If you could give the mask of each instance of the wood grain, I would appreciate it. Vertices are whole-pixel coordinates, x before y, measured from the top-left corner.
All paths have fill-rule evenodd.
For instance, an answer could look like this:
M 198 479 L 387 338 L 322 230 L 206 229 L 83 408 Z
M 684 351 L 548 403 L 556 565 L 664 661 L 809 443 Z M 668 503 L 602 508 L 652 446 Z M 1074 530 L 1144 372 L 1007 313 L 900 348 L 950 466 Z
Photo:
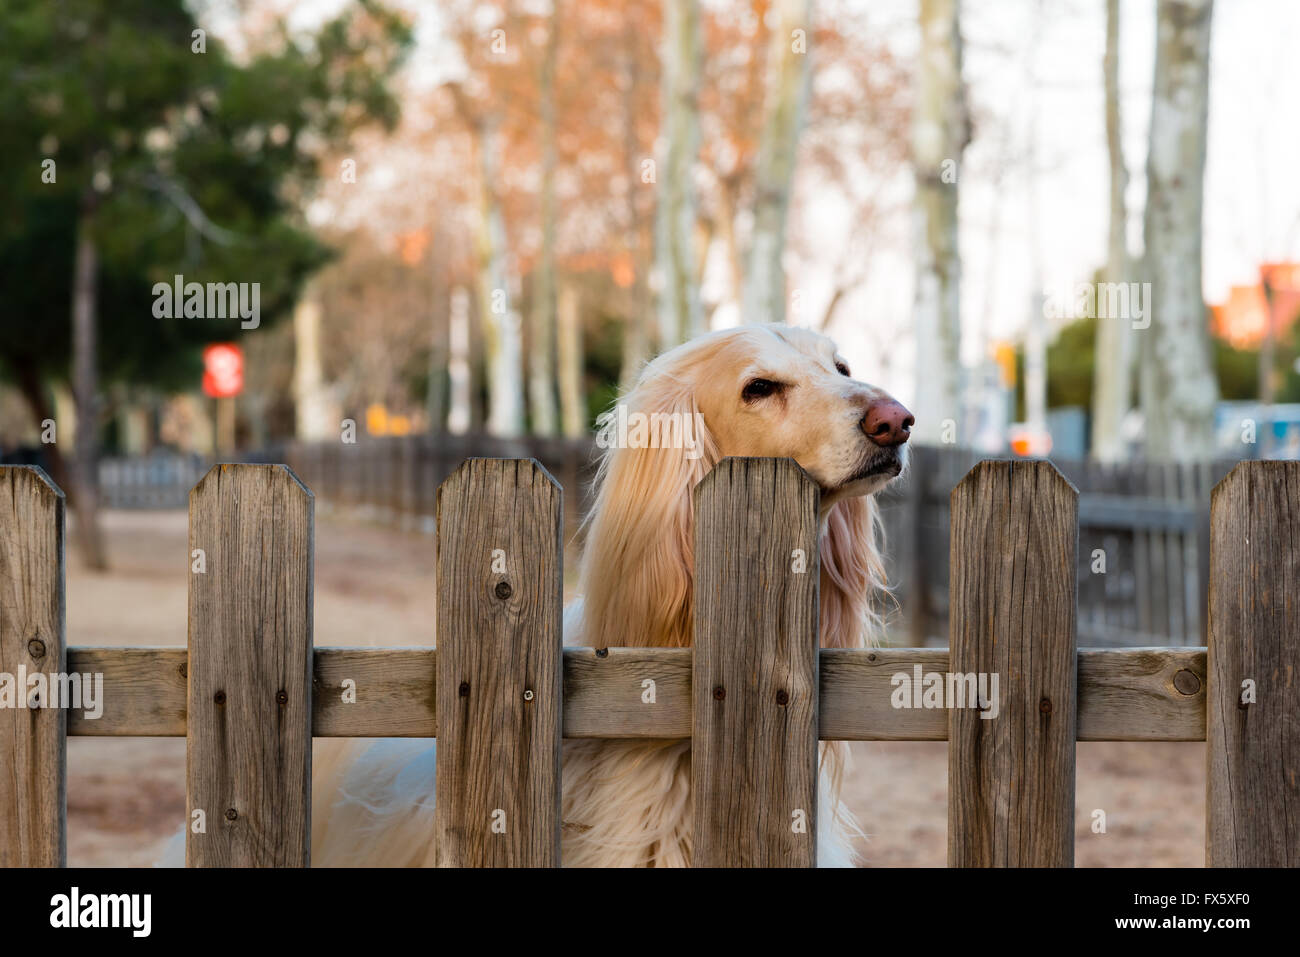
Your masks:
M 815 866 L 816 860 L 818 665 L 818 490 L 814 482 L 790 459 L 726 458 L 695 488 L 695 611 L 692 738 L 693 862 L 694 866 Z M 804 570 L 793 571 L 795 550 L 803 551 Z
M 64 539 L 65 535 L 65 496 L 37 467 L 0 466 L 0 672 L 8 679 L 11 698 L 0 710 L 0 867 L 60 867 L 66 865 L 66 709 L 52 706 L 49 678 L 44 698 L 36 687 L 34 700 L 29 698 L 24 675 L 65 673 Z
M 187 865 L 197 867 L 280 867 L 309 865 L 311 764 L 313 559 L 314 545 L 313 497 L 287 467 L 270 465 L 215 465 L 191 492 L 189 548 L 204 550 L 207 571 L 190 574 L 189 603 L 187 735 L 187 821 L 196 809 L 205 812 L 206 832 L 187 828 Z
M 951 671 L 999 676 L 998 716 L 988 720 L 974 707 L 949 707 L 949 774 L 948 857 L 950 866 L 1072 866 L 1074 841 L 1076 706 L 1076 612 L 1077 492 L 1049 462 L 983 462 L 972 469 L 951 494 L 950 609 Z
M 1300 664 L 1300 462 L 1252 461 L 1239 464 L 1215 489 L 1212 496 L 1208 658 L 1209 662 L 1206 864 L 1213 867 L 1300 867 Z M 1253 684 L 1253 702 L 1244 694 L 1246 681 Z
M 1130 649 L 1081 649 L 1078 654 L 1078 741 L 1205 741 L 1206 657 L 1205 648 Z M 686 739 L 692 734 L 691 649 L 608 648 L 603 658 L 592 648 L 564 649 L 563 733 L 566 738 Z M 316 737 L 436 737 L 436 651 L 431 648 L 329 648 L 315 649 L 312 734 Z M 920 665 L 926 673 L 949 671 L 948 649 L 898 648 L 873 650 L 823 649 L 820 654 L 819 736 L 821 740 L 876 741 L 945 741 L 948 734 L 947 710 L 891 707 L 892 677 Z M 76 710 L 68 712 L 69 736 L 186 736 L 186 651 L 182 648 L 71 647 L 68 651 L 69 671 L 104 674 L 104 710 L 100 720 L 89 720 Z M 357 703 L 342 703 L 342 680 L 351 677 L 357 684 Z M 656 704 L 652 708 L 642 701 L 644 679 L 656 680 Z
M 438 494 L 437 617 L 438 664 L 436 685 L 437 747 L 436 822 L 440 866 L 559 866 L 562 655 L 562 491 L 548 473 L 532 459 L 470 459 L 442 484 Z
M 187 648 L 129 647 L 95 647 L 69 647 L 67 658 L 70 672 L 103 675 L 102 712 L 98 718 L 89 718 L 81 709 L 68 712 L 68 734 L 79 736 L 141 736 L 186 737 L 188 653 Z
M 1077 741 L 1205 741 L 1206 687 L 1207 676 L 1205 648 L 1182 648 L 1085 649 L 1078 652 L 1078 704 Z
M 431 648 L 385 649 L 381 656 L 372 648 L 318 648 L 315 653 L 313 696 L 313 737 L 436 737 L 436 651 Z M 348 701 L 348 691 L 353 691 L 356 700 Z M 344 687 L 345 680 L 353 683 L 351 689 Z
M 690 648 L 653 649 L 633 648 L 569 648 L 564 651 L 564 683 L 563 728 L 565 737 L 650 738 L 685 739 L 692 735 L 692 653 Z M 652 704 L 643 700 L 647 692 L 646 681 L 653 681 L 654 700 Z

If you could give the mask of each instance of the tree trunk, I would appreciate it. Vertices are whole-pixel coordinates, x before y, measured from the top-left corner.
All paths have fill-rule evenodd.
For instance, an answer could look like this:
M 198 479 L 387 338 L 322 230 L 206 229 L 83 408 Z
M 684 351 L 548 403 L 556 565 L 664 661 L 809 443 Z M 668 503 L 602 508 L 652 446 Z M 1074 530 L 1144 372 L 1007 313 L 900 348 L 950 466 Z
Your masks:
M 692 171 L 699 150 L 700 134 L 697 98 L 700 73 L 701 45 L 698 0 L 665 0 L 663 75 L 663 127 L 667 145 L 664 160 L 657 174 L 660 189 L 657 209 L 658 339 L 661 352 L 702 331 L 702 311 L 694 275 L 695 262 L 694 241 L 696 202 Z
M 637 127 L 639 112 L 636 99 L 640 81 L 637 53 L 637 23 L 629 16 L 624 25 L 625 77 L 622 114 L 625 172 L 627 184 L 624 198 L 626 222 L 624 232 L 624 245 L 633 267 L 633 281 L 627 292 L 627 313 L 624 325 L 620 379 L 620 388 L 626 392 L 633 387 L 648 357 L 651 346 L 653 314 L 648 307 L 646 275 L 647 255 L 644 250 L 642 220 L 637 201 L 640 190 L 644 188 L 640 169 L 642 154 Z
M 465 288 L 458 286 L 451 291 L 448 315 L 448 349 L 449 407 L 446 425 L 447 431 L 453 434 L 463 434 L 469 431 L 473 423 L 472 394 L 470 296 Z
M 554 368 L 556 309 L 556 278 L 555 274 L 556 210 L 555 187 L 556 153 L 555 81 L 560 13 L 560 1 L 553 1 L 547 41 L 540 72 L 540 110 L 543 170 L 541 196 L 542 246 L 534 291 L 532 340 L 529 364 L 529 394 L 532 430 L 534 434 L 549 436 L 556 433 L 556 414 Z
M 294 365 L 295 427 L 296 438 L 305 441 L 319 441 L 338 438 L 340 425 L 336 416 L 332 414 L 332 404 L 322 369 L 320 348 L 321 328 L 321 307 L 315 287 L 309 285 L 295 306 L 294 317 L 295 361 Z
M 1259 400 L 1266 423 L 1262 423 L 1263 435 L 1259 437 L 1259 457 L 1272 457 L 1275 453 L 1275 440 L 1272 425 L 1274 418 L 1273 406 L 1278 376 L 1276 357 L 1277 321 L 1274 292 L 1269 270 L 1261 265 L 1260 271 L 1261 279 L 1260 283 L 1265 302 L 1265 321 L 1264 332 L 1259 351 L 1257 372 Z
M 785 322 L 786 315 L 786 282 L 782 259 L 785 247 L 786 225 L 796 163 L 798 139 L 806 110 L 811 72 L 807 45 L 811 34 L 811 0 L 775 0 L 776 23 L 772 31 L 763 125 L 758 155 L 752 231 L 742 301 L 741 321 L 747 323 Z M 793 35 L 796 30 L 804 31 L 797 42 Z
M 560 389 L 563 434 L 570 438 L 579 438 L 587 432 L 587 414 L 582 387 L 583 356 L 580 317 L 577 291 L 572 282 L 565 282 L 560 289 L 558 299 L 558 309 Z
M 85 566 L 95 570 L 106 570 L 107 564 L 98 515 L 98 458 L 99 394 L 97 360 L 97 303 L 98 257 L 93 233 L 97 200 L 91 192 L 82 198 L 77 234 L 72 304 L 73 346 L 73 384 L 77 413 L 77 426 L 75 436 L 75 465 L 73 475 L 77 537 Z
M 38 432 L 43 434 L 47 420 L 56 422 L 56 441 L 44 446 L 44 452 L 49 469 L 48 476 L 64 491 L 68 506 L 76 508 L 75 492 L 67 462 L 57 442 L 57 416 L 48 398 L 39 373 L 34 366 L 25 363 L 21 365 L 11 365 L 17 386 L 34 417 Z
M 494 121 L 484 120 L 478 127 L 481 185 L 481 213 L 478 240 L 479 288 L 478 302 L 483 333 L 488 377 L 489 406 L 487 428 L 490 433 L 502 436 L 518 436 L 524 431 L 524 406 L 522 386 L 522 354 L 519 315 L 511 299 L 507 273 L 507 255 L 504 219 L 496 192 L 498 144 Z
M 1096 459 L 1107 462 L 1119 461 L 1125 455 L 1120 426 L 1130 403 L 1130 317 L 1102 315 L 1099 307 L 1097 319 L 1091 430 L 1091 452 Z M 1125 194 L 1128 178 L 1122 147 L 1122 130 L 1119 85 L 1119 34 L 1120 0 L 1107 0 L 1105 53 L 1103 62 L 1106 131 L 1110 172 L 1110 195 L 1108 255 L 1105 277 L 1108 284 L 1129 282 L 1129 259 L 1127 251 Z
M 1148 193 L 1144 227 L 1146 258 L 1145 270 L 1151 281 L 1151 327 L 1141 333 L 1141 404 L 1144 415 L 1147 456 L 1155 461 L 1203 460 L 1213 453 L 1213 418 L 1218 389 L 1210 362 L 1206 312 L 1202 294 L 1202 215 L 1208 103 L 1208 79 L 1212 0 L 1160 0 L 1157 9 L 1157 42 L 1147 175 Z
M 449 325 L 447 277 L 437 256 L 432 256 L 430 276 L 431 295 L 430 324 L 431 341 L 425 402 L 425 409 L 429 432 L 435 434 L 444 431 L 446 424 L 448 346 Z M 434 250 L 440 248 L 442 235 L 437 225 L 438 214 L 435 210 L 433 233 Z
M 913 158 L 916 187 L 914 206 L 914 235 L 916 266 L 915 315 L 917 369 L 914 435 L 919 442 L 938 443 L 947 419 L 960 428 L 960 346 L 958 214 L 958 180 L 961 155 L 971 136 L 962 73 L 962 59 L 958 0 L 920 0 L 921 43 L 917 99 L 913 124 Z

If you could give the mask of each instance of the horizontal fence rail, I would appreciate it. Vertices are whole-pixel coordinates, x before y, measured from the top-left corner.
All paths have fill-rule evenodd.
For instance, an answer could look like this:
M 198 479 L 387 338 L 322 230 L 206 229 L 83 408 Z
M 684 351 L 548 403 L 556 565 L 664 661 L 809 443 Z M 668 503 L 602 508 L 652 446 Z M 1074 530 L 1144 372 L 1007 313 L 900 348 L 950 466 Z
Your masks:
M 1085 649 L 1078 651 L 1077 741 L 1204 741 L 1206 737 L 1206 649 L 1171 649 Z M 572 648 L 563 649 L 562 735 L 566 738 L 682 739 L 692 737 L 693 655 L 692 649 Z M 437 737 L 437 650 L 433 648 L 330 648 L 314 649 L 312 736 L 319 737 Z M 943 708 L 894 708 L 895 677 L 951 673 L 947 649 L 901 649 L 866 650 L 820 649 L 818 729 L 820 740 L 867 741 L 948 741 L 948 711 Z M 82 736 L 138 736 L 183 737 L 187 734 L 185 648 L 72 647 L 68 651 L 69 672 L 103 674 L 103 715 L 92 721 L 76 710 L 68 714 L 68 734 Z M 645 679 L 656 682 L 656 702 L 652 708 L 643 701 Z
M 818 740 L 949 740 L 949 863 L 956 866 L 1069 866 L 1073 861 L 1075 741 L 1207 741 L 1207 864 L 1293 866 L 1300 862 L 1300 799 L 1292 776 L 1300 762 L 1299 623 L 1294 602 L 1300 574 L 1300 463 L 1243 462 L 1215 489 L 1209 556 L 1208 648 L 1078 649 L 1077 556 L 1081 501 L 1072 484 L 1046 462 L 980 462 L 952 491 L 950 649 L 818 649 L 816 489 L 788 459 L 727 459 L 696 490 L 694 648 L 560 648 L 564 513 L 560 486 L 531 459 L 465 462 L 442 486 L 438 498 L 438 648 L 312 648 L 314 496 L 286 466 L 215 465 L 190 494 L 190 610 L 187 648 L 67 647 L 64 619 L 63 496 L 37 468 L 0 467 L 0 767 L 0 865 L 64 864 L 67 735 L 187 737 L 187 862 L 192 866 L 300 866 L 309 864 L 311 737 L 437 737 L 438 864 L 535 867 L 560 863 L 560 746 L 563 738 L 691 739 L 696 865 L 814 864 Z M 58 701 L 82 675 L 102 675 L 101 714 L 93 718 L 77 699 Z M 41 692 L 15 701 L 13 674 L 42 675 Z

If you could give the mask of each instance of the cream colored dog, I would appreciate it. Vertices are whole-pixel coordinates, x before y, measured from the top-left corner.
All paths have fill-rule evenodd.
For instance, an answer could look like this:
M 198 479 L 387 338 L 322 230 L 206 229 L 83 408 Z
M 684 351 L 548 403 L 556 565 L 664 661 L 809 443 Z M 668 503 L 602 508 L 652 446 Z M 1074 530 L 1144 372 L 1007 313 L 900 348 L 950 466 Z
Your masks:
M 686 647 L 693 641 L 693 487 L 724 456 L 793 457 L 821 487 L 820 623 L 822 647 L 863 648 L 873 643 L 879 623 L 872 605 L 884 583 L 873 494 L 902 472 L 912 416 L 885 392 L 853 379 L 831 340 L 809 331 L 774 325 L 750 326 L 707 334 L 651 361 L 623 403 L 625 415 L 659 413 L 704 426 L 677 447 L 617 442 L 615 418 L 608 423 L 580 575 L 581 598 L 565 611 L 565 644 L 584 646 Z M 683 866 L 691 863 L 690 740 L 568 740 L 563 745 L 562 860 L 568 866 Z M 405 739 L 374 742 L 318 742 L 315 753 L 312 862 L 317 866 L 432 865 L 438 861 L 433 839 L 435 743 Z M 857 826 L 838 798 L 847 752 L 842 743 L 822 744 L 818 846 L 820 865 L 851 865 Z

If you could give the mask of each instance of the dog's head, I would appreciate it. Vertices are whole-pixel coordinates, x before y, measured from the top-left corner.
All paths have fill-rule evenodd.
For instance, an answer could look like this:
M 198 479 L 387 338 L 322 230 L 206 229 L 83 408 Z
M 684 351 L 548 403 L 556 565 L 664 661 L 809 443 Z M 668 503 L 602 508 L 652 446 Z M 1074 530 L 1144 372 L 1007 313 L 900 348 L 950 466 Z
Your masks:
M 882 390 L 852 378 L 849 367 L 829 338 L 810 331 L 786 326 L 753 326 L 729 330 L 689 343 L 660 359 L 666 371 L 679 364 L 692 368 L 696 402 L 721 456 L 792 457 L 821 486 L 823 512 L 841 498 L 878 492 L 905 467 L 905 446 L 914 420 L 907 409 Z
M 692 489 L 723 456 L 792 457 L 822 488 L 821 579 L 822 645 L 852 647 L 867 644 L 875 620 L 870 603 L 885 579 L 877 543 L 879 531 L 873 496 L 906 467 L 905 446 L 913 420 L 907 410 L 881 390 L 853 379 L 831 340 L 810 331 L 775 325 L 741 327 L 705 335 L 661 355 L 646 367 L 635 386 L 603 420 L 598 442 L 604 449 L 582 566 L 582 642 L 595 645 L 682 646 L 691 644 L 693 556 Z

